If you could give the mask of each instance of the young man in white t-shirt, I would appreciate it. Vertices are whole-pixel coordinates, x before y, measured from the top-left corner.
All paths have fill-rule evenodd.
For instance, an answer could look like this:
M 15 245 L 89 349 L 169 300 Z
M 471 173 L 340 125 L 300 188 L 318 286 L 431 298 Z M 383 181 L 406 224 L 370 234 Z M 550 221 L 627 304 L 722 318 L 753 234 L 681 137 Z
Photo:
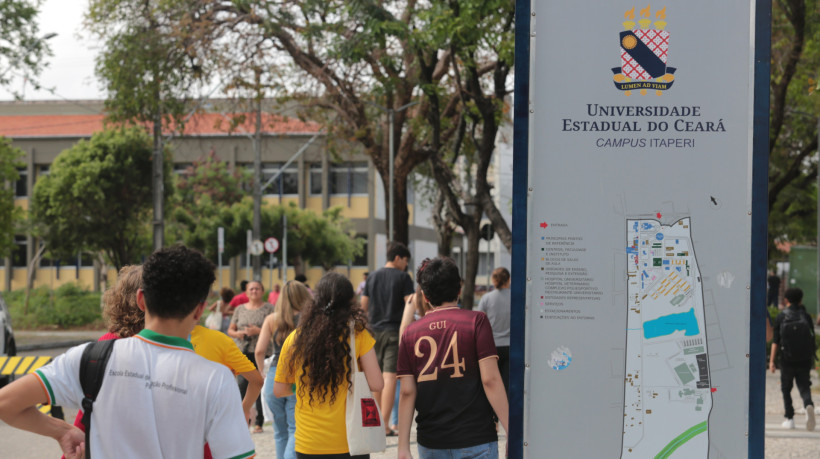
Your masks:
M 203 458 L 204 443 L 209 442 L 214 458 L 249 458 L 255 455 L 254 446 L 244 420 L 238 389 L 230 371 L 222 365 L 207 360 L 195 354 L 188 337 L 203 313 L 207 296 L 214 279 L 214 265 L 199 253 L 180 245 L 156 251 L 143 265 L 143 287 L 136 296 L 139 307 L 145 311 L 145 329 L 136 336 L 117 340 L 110 356 L 101 388 L 93 407 L 89 445 L 85 445 L 83 432 L 67 423 L 44 415 L 35 408 L 36 404 L 56 404 L 79 409 L 83 396 L 79 380 L 80 359 L 86 344 L 70 349 L 52 363 L 0 390 L 0 419 L 14 427 L 55 438 L 68 459 L 82 456 L 87 446 L 94 457 L 142 458 L 147 457 Z

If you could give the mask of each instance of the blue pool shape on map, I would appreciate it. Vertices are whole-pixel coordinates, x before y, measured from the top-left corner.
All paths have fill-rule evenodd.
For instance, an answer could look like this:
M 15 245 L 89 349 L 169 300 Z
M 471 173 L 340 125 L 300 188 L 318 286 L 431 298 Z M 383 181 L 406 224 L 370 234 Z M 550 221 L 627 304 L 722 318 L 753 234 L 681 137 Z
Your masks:
M 648 321 L 643 324 L 644 338 L 649 339 L 670 335 L 676 331 L 685 331 L 685 336 L 694 336 L 699 334 L 699 328 L 693 307 L 688 312 L 666 315 L 653 320 Z

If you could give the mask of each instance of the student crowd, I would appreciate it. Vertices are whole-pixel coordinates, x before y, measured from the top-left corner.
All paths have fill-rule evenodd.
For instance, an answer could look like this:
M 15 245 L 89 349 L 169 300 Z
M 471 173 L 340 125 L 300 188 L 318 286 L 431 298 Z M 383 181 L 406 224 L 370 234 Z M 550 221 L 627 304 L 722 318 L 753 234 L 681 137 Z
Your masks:
M 368 426 L 382 428 L 386 436 L 398 436 L 398 458 L 411 458 L 410 432 L 415 412 L 419 456 L 423 458 L 496 458 L 498 423 L 507 431 L 508 405 L 510 274 L 500 267 L 492 275 L 495 290 L 483 297 L 476 312 L 459 307 L 462 281 L 456 264 L 449 258 L 426 259 L 420 265 L 413 280 L 406 271 L 411 253 L 402 243 L 389 243 L 385 267 L 367 275 L 356 291 L 346 276 L 328 271 L 311 291 L 303 277 L 274 288 L 266 299 L 261 281 L 245 282 L 239 295 L 222 288 L 220 299 L 207 307 L 216 267 L 199 252 L 179 245 L 155 251 L 142 265 L 123 268 L 115 286 L 104 294 L 104 315 L 110 331 L 99 340 L 114 340 L 95 401 L 81 382 L 88 357 L 83 356 L 88 344 L 74 347 L 46 366 L 0 390 L 0 419 L 14 427 L 56 439 L 67 458 L 251 458 L 256 454 L 250 432 L 262 432 L 264 421 L 262 399 L 272 414 L 277 458 L 361 458 L 369 455 L 350 455 L 349 393 L 353 372 L 361 370 L 381 414 L 367 418 Z M 73 425 L 38 412 L 36 404 L 54 404 L 79 409 L 91 407 L 87 433 L 81 411 Z M 209 329 L 199 324 L 210 309 Z

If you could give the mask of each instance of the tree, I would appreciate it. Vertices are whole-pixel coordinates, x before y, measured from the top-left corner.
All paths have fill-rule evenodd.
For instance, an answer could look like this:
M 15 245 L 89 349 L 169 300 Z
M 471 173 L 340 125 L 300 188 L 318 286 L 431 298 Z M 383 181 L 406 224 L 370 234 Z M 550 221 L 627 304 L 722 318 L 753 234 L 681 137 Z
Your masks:
M 107 262 L 119 269 L 125 264 L 137 262 L 150 248 L 146 223 L 150 221 L 152 151 L 150 138 L 143 129 L 134 127 L 106 130 L 93 135 L 90 140 L 83 140 L 61 153 L 55 160 L 48 175 L 40 179 L 34 187 L 32 210 L 35 218 L 45 229 L 44 238 L 51 254 L 57 257 L 72 257 L 80 250 L 103 253 Z M 170 169 L 170 163 L 165 164 L 166 169 Z
M 299 209 L 294 203 L 287 205 L 264 205 L 261 209 L 261 230 L 263 235 L 276 237 L 283 242 L 282 214 L 287 213 L 288 243 L 288 265 L 300 273 L 304 272 L 307 264 L 321 266 L 328 271 L 338 265 L 347 264 L 363 250 L 363 241 L 358 240 L 350 229 L 350 222 L 341 216 L 341 208 L 335 207 L 327 210 L 320 215 L 310 210 Z M 253 199 L 249 197 L 231 206 L 229 210 L 219 212 L 219 217 L 212 221 L 211 226 L 202 228 L 203 233 L 207 235 L 191 245 L 201 249 L 208 257 L 216 257 L 216 228 L 221 225 L 225 230 L 225 256 L 232 257 L 246 252 L 246 233 L 253 220 Z
M 38 9 L 41 4 L 41 0 L 0 0 L 0 86 L 7 87 L 13 84 L 18 79 L 24 83 L 28 81 L 37 85 L 36 78 L 46 65 L 45 58 L 51 55 L 50 49 L 45 41 L 45 37 L 40 37 L 37 19 Z M 16 97 L 20 96 L 15 89 L 11 91 Z
M 11 141 L 4 137 L 0 137 L 0 257 L 4 257 L 9 255 L 14 246 L 15 223 L 21 218 L 22 211 L 14 205 L 14 188 L 5 185 L 9 183 L 13 184 L 19 177 L 17 169 L 24 165 L 19 159 L 25 155 L 23 151 L 11 145 Z
M 812 196 L 817 197 L 815 181 L 817 177 L 818 163 L 814 156 L 818 150 L 818 118 L 820 87 L 820 30 L 818 13 L 814 5 L 803 0 L 785 0 L 773 3 L 771 86 L 769 188 L 768 198 L 769 212 L 769 260 L 774 261 L 778 258 L 777 242 L 793 241 L 798 242 L 817 240 L 816 216 L 817 208 L 816 199 L 811 202 Z
M 256 28 L 265 37 L 269 37 L 291 67 L 289 86 L 302 93 L 315 120 L 324 115 L 330 138 L 349 139 L 360 143 L 380 174 L 386 196 L 389 192 L 389 139 L 395 152 L 394 185 L 395 240 L 408 243 L 407 179 L 417 166 L 447 156 L 480 151 L 468 165 L 477 181 L 465 194 L 449 193 L 448 205 L 465 228 L 472 252 L 477 251 L 477 227 L 482 208 L 491 219 L 502 241 L 509 246 L 511 239 L 509 229 L 489 196 L 490 185 L 486 183 L 487 153 L 492 151 L 503 108 L 503 95 L 509 92 L 506 79 L 512 62 L 514 2 L 507 0 L 482 1 L 466 0 L 443 2 L 336 0 L 285 2 L 215 0 L 201 3 L 200 8 L 190 11 L 191 22 L 201 24 L 196 28 L 209 31 L 208 42 L 230 42 L 235 31 Z M 480 206 L 468 221 L 460 207 L 468 196 Z M 474 274 L 467 270 L 464 296 L 470 296 Z M 384 111 L 393 114 L 393 124 L 386 122 Z M 436 170 L 443 164 L 437 161 L 432 168 Z M 418 105 L 401 110 L 414 102 Z
M 90 0 L 86 24 L 105 44 L 97 59 L 96 72 L 104 83 L 108 94 L 105 106 L 109 120 L 152 124 L 153 136 L 153 167 L 150 173 L 153 178 L 153 244 L 155 250 L 163 246 L 164 232 L 164 168 L 162 126 L 175 125 L 182 128 L 187 104 L 186 96 L 204 76 L 203 64 L 194 57 L 191 37 L 197 32 L 180 22 L 193 0 Z
M 245 195 L 242 187 L 250 178 L 237 171 L 230 171 L 227 165 L 212 151 L 197 160 L 182 174 L 177 179 L 173 195 L 169 203 L 169 223 L 166 228 L 167 240 L 181 242 L 189 246 L 198 248 L 214 260 L 217 256 L 216 229 L 224 221 L 230 219 L 231 206 L 239 203 Z

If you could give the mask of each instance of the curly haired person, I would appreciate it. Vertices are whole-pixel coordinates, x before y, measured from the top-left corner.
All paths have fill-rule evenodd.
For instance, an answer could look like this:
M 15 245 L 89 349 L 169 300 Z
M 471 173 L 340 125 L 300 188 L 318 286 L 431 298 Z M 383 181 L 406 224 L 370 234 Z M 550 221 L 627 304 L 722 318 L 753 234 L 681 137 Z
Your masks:
M 351 322 L 355 329 L 355 354 L 359 366 L 365 374 L 370 390 L 376 392 L 384 387 L 374 348 L 374 339 L 366 329 L 366 321 L 363 311 L 357 307 L 353 287 L 349 280 L 338 273 L 330 272 L 325 274 L 316 286 L 315 295 L 312 305 L 301 315 L 298 328 L 288 336 L 282 346 L 276 372 L 273 390 L 275 396 L 284 397 L 293 394 L 292 386 L 295 385 L 296 400 L 295 415 L 296 424 L 295 441 L 296 458 L 303 459 L 316 457 L 327 458 L 350 458 L 346 432 L 345 411 L 348 389 L 351 379 L 350 343 L 349 339 Z M 355 458 L 364 458 L 370 455 L 359 455 Z

